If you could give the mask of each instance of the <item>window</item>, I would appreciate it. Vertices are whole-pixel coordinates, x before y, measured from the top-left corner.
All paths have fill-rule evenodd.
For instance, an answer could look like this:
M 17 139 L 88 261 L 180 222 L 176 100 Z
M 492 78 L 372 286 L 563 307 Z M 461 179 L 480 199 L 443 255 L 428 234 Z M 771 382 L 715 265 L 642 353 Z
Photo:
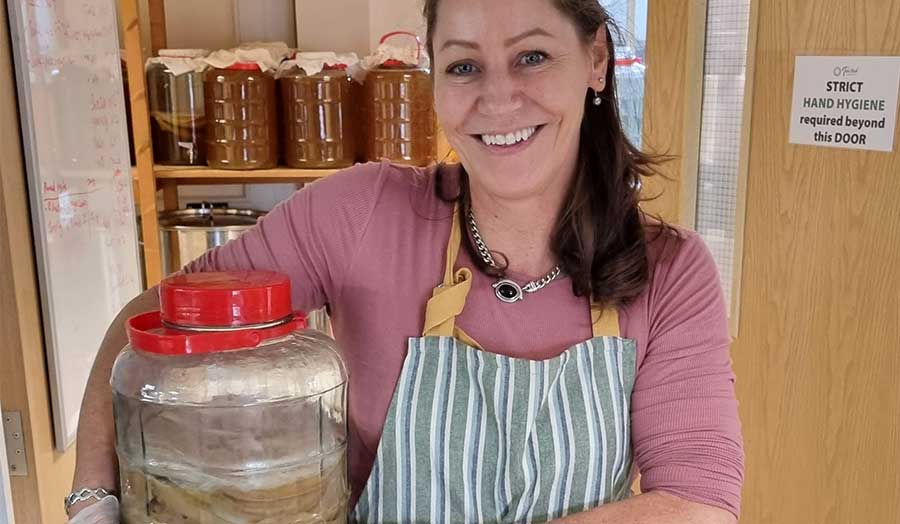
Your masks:
M 707 0 L 707 15 L 699 163 L 695 228 L 708 245 L 718 265 L 727 304 L 732 304 L 730 316 L 735 317 L 735 277 L 740 265 L 736 253 L 740 253 L 739 224 L 741 173 L 747 167 L 741 165 L 746 129 L 744 119 L 750 116 L 745 110 L 745 96 L 748 42 L 750 31 L 750 0 Z
M 644 61 L 646 45 L 647 13 L 647 0 L 602 0 L 600 4 L 605 7 L 619 28 L 619 32 L 613 34 L 616 46 L 616 62 L 615 66 L 617 94 L 621 119 L 627 136 L 635 146 L 640 147 L 643 122 L 644 88 L 645 70 Z

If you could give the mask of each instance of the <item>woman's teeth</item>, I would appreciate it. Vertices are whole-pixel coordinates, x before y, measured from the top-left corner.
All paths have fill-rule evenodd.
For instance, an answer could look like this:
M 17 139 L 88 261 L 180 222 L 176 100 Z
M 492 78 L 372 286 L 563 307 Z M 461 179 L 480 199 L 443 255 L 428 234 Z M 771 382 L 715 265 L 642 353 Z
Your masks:
M 537 127 L 529 127 L 512 133 L 491 135 L 486 134 L 481 136 L 482 141 L 487 145 L 509 146 L 530 139 L 536 131 Z

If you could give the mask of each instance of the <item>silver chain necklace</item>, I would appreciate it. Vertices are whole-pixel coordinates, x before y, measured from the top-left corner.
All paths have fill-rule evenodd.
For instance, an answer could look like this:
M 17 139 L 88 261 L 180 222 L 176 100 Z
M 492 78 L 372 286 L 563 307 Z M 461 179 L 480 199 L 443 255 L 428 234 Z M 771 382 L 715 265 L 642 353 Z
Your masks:
M 513 280 L 502 278 L 495 282 L 492 286 L 498 299 L 506 303 L 514 303 L 524 299 L 524 293 L 533 293 L 545 287 L 561 275 L 561 268 L 558 264 L 550 272 L 540 279 L 531 281 L 521 286 Z M 477 226 L 472 208 L 470 206 L 467 217 L 472 237 L 478 251 L 484 262 L 492 268 L 498 267 L 490 251 L 484 242 Z

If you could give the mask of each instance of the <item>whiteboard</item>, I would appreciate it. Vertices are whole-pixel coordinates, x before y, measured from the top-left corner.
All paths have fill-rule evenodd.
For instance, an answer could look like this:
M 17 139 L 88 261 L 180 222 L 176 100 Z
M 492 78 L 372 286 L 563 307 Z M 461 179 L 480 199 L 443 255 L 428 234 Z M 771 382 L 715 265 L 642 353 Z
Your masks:
M 44 332 L 51 389 L 56 449 L 63 451 L 74 441 L 81 402 L 91 366 L 109 324 L 124 305 L 141 291 L 140 269 L 115 6 L 113 0 L 9 0 L 9 7 L 21 122 L 31 207 L 33 236 L 37 257 Z

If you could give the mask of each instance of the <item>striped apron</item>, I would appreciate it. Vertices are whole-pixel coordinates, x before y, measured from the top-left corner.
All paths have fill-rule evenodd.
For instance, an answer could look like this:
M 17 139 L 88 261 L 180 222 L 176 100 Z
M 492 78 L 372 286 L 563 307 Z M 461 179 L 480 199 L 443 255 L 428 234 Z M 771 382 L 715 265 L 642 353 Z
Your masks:
M 632 454 L 630 439 L 630 400 L 635 374 L 635 342 L 619 337 L 617 310 L 592 308 L 594 337 L 548 360 L 537 361 L 506 357 L 486 351 L 454 324 L 463 307 L 471 285 L 470 269 L 453 270 L 462 236 L 456 211 L 447 250 L 444 280 L 428 302 L 423 337 L 409 340 L 408 352 L 389 409 L 371 474 L 349 521 L 355 523 L 429 523 L 434 524 L 543 522 L 630 497 Z

